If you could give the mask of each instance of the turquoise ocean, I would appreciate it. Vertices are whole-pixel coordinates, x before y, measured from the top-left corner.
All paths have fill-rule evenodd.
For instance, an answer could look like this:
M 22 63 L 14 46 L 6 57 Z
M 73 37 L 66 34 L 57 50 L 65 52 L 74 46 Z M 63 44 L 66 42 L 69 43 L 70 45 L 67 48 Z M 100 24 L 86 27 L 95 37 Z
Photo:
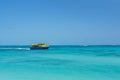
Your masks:
M 51 47 L 47 50 L 31 50 L 30 51 L 29 46 L 0 46 L 0 80 L 120 80 L 120 46 L 49 46 Z

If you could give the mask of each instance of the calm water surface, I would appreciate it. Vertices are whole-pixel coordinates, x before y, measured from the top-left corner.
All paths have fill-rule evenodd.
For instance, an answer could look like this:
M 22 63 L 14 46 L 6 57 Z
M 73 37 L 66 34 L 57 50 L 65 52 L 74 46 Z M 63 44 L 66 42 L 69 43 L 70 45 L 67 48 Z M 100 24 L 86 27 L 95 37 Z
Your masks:
M 120 46 L 51 46 L 50 49 L 46 50 L 29 50 L 29 46 L 0 46 L 0 80 L 119 80 L 120 78 Z

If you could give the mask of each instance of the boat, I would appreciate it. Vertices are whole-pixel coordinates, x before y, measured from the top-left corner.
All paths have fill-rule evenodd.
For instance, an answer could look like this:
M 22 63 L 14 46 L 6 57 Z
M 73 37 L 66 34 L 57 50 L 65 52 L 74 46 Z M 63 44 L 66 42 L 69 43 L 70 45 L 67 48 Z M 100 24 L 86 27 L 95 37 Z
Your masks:
M 48 49 L 49 47 L 49 45 L 44 43 L 40 43 L 36 44 L 32 44 L 30 48 L 32 50 L 37 50 L 44 49 Z

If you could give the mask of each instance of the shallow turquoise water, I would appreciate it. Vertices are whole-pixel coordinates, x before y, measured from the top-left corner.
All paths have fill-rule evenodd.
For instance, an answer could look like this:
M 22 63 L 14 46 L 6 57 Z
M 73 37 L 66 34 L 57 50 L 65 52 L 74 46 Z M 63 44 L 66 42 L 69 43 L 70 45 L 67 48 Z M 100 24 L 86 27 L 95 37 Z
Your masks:
M 0 46 L 0 80 L 119 80 L 120 78 L 120 46 L 51 46 L 50 49 L 46 50 L 29 50 L 29 47 L 27 46 Z

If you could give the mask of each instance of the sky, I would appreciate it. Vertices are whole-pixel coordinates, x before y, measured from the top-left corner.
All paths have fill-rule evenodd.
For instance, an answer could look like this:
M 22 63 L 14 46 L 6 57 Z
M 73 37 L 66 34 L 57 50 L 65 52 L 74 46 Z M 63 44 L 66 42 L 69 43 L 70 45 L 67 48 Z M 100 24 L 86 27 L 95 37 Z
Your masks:
M 120 45 L 120 0 L 0 0 L 0 45 L 25 45 L 34 43 L 43 42 L 47 43 L 51 45 Z

